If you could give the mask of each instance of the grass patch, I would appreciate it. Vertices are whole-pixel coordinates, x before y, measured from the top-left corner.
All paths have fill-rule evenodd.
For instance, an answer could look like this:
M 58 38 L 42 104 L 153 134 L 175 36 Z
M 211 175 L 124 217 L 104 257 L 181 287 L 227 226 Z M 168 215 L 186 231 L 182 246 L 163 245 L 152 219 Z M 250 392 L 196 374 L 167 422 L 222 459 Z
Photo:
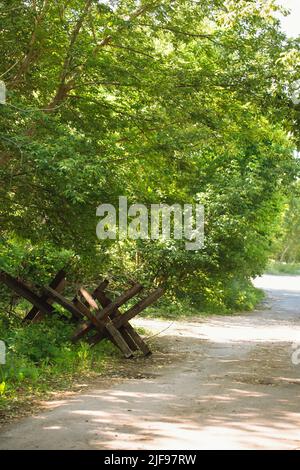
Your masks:
M 149 307 L 143 314 L 144 317 L 162 319 L 168 319 L 172 320 L 181 319 L 198 316 L 208 316 L 212 314 L 210 313 L 201 311 L 195 307 L 194 307 L 187 301 L 181 300 L 172 301 L 168 301 L 168 299 L 164 299 L 159 302 L 157 306 Z
M 63 390 L 71 390 L 76 381 L 107 374 L 113 369 L 117 369 L 120 364 L 121 355 L 111 342 L 105 340 L 92 348 L 84 341 L 74 344 L 70 340 L 74 331 L 74 326 L 64 317 L 62 312 L 45 319 L 39 323 L 23 325 L 20 320 L 24 315 L 27 305 L 20 302 L 15 309 L 14 314 L 9 314 L 3 309 L 0 315 L 0 339 L 4 341 L 7 347 L 6 364 L 0 366 L 0 419 L 6 414 L 12 415 L 14 411 L 37 398 L 46 398 L 51 392 Z M 222 285 L 212 288 L 207 288 L 193 298 L 187 297 L 179 299 L 170 295 L 163 296 L 157 304 L 143 312 L 143 316 L 173 320 L 194 317 L 205 317 L 215 314 L 230 314 L 253 309 L 264 297 L 263 291 L 255 288 L 248 282 L 241 283 L 231 282 L 226 288 Z M 139 327 L 138 330 L 141 335 L 151 336 L 151 332 Z
M 0 331 L 0 338 L 5 342 L 7 350 L 5 365 L 0 365 L 0 413 L 10 412 L 24 402 L 34 398 L 45 397 L 49 391 L 70 389 L 75 379 L 102 374 L 120 357 L 118 350 L 108 341 L 103 341 L 92 348 L 84 342 L 73 344 L 70 340 L 74 327 L 61 318 L 55 316 L 50 319 L 46 319 L 39 323 L 19 326 L 3 325 L 7 322 L 2 320 Z
M 212 315 L 233 315 L 238 313 L 255 309 L 258 304 L 265 298 L 265 294 L 263 290 L 255 288 L 251 283 L 240 286 L 238 285 L 233 286 L 231 290 L 226 290 L 226 302 L 216 293 L 214 301 L 205 299 L 199 302 L 199 306 L 192 300 L 188 298 L 184 299 L 171 299 L 166 296 L 161 299 L 156 305 L 147 309 L 143 314 L 144 317 L 167 319 L 173 320 L 180 319 L 187 319 L 191 317 L 208 317 Z
M 300 263 L 287 263 L 271 261 L 267 267 L 266 272 L 266 274 L 281 275 L 285 275 L 283 274 L 290 275 L 300 275 Z

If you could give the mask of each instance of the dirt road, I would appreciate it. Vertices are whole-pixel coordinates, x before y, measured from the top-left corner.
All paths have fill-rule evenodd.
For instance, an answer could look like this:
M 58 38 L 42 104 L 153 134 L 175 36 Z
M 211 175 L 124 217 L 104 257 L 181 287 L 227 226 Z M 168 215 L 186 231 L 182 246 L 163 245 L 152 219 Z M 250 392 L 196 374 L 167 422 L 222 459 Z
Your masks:
M 228 449 L 300 449 L 300 277 L 283 277 L 265 276 L 255 282 L 268 291 L 268 300 L 264 304 L 261 311 L 236 316 L 212 317 L 206 319 L 171 323 L 140 319 L 137 323 L 158 332 L 169 325 L 169 328 L 158 337 L 169 363 L 165 366 L 158 366 L 155 359 L 136 361 L 136 367 L 144 378 L 123 380 L 111 386 L 99 388 L 58 401 L 45 403 L 46 411 L 6 427 L 0 435 L 0 449 Z M 294 344 L 299 341 L 299 353 Z

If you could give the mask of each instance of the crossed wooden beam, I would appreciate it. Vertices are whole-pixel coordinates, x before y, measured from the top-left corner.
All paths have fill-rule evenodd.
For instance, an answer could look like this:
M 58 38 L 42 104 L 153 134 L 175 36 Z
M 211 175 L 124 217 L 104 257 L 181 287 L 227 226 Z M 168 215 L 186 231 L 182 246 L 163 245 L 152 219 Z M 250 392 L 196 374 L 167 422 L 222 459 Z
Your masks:
M 53 303 L 59 304 L 71 313 L 71 320 L 79 324 L 71 340 L 75 342 L 85 337 L 89 344 L 94 345 L 106 338 L 112 341 L 122 352 L 126 358 L 132 357 L 135 351 L 140 350 L 145 356 L 151 354 L 149 347 L 129 322 L 134 317 L 161 297 L 164 292 L 164 288 L 158 287 L 123 313 L 118 309 L 143 290 L 143 286 L 136 282 L 113 301 L 106 292 L 109 282 L 106 280 L 102 281 L 96 289 L 90 294 L 85 288 L 80 288 L 76 296 L 70 301 L 62 294 L 66 281 L 66 272 L 62 270 L 57 273 L 55 277 L 47 287 L 42 288 L 41 292 L 31 288 L 21 281 L 11 276 L 4 271 L 0 271 L 0 281 L 34 305 L 24 318 L 24 322 L 34 322 L 39 321 L 46 315 L 50 315 L 54 313 Z

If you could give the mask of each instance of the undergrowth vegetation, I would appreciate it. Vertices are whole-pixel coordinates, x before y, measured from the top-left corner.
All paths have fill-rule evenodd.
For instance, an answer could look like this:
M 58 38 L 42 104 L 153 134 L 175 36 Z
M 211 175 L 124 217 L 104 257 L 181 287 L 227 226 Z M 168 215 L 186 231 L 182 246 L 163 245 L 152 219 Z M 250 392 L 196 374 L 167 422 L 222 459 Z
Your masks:
M 56 315 L 41 322 L 24 326 L 19 319 L 12 320 L 12 316 L 2 315 L 0 323 L 0 338 L 6 343 L 6 364 L 0 366 L 0 410 L 6 409 L 11 405 L 16 404 L 27 395 L 40 396 L 50 389 L 64 389 L 70 386 L 75 378 L 83 378 L 92 373 L 104 373 L 108 364 L 112 364 L 115 358 L 119 357 L 119 353 L 110 342 L 104 341 L 92 348 L 84 342 L 76 344 L 71 343 L 70 339 L 74 329 L 74 325 L 69 324 L 66 320 Z
M 280 274 L 280 275 L 284 274 L 289 275 L 300 275 L 300 264 L 299 262 L 295 263 L 289 263 L 277 261 L 273 261 L 268 264 L 268 265 L 266 269 L 266 273 L 276 275 Z
M 66 268 L 69 283 L 64 294 L 72 298 L 79 284 L 91 289 L 104 277 L 109 279 L 112 296 L 118 294 L 119 286 L 130 277 L 149 288 L 164 285 L 167 295 L 148 313 L 168 317 L 217 313 L 221 314 L 253 309 L 263 295 L 250 284 L 252 278 L 263 273 L 273 249 L 280 226 L 282 230 L 278 252 L 282 259 L 299 261 L 299 223 L 292 210 L 287 213 L 288 226 L 293 225 L 294 244 L 287 244 L 289 236 L 282 218 L 299 173 L 299 159 L 294 158 L 294 151 L 299 145 L 300 106 L 293 101 L 295 83 L 299 81 L 300 39 L 288 39 L 279 26 L 277 1 L 234 0 L 159 0 L 114 0 L 102 2 L 90 0 L 25 1 L 11 0 L 0 4 L 1 79 L 7 94 L 0 101 L 0 268 L 32 285 L 47 285 L 60 268 Z M 115 353 L 110 344 L 102 343 L 93 349 L 69 343 L 70 327 L 63 311 L 57 310 L 57 319 L 25 327 L 19 323 L 29 306 L 0 284 L 0 338 L 8 344 L 7 364 L 1 367 L 1 397 L 12 400 L 18 390 L 46 387 L 50 380 L 62 380 L 84 370 L 104 370 L 106 358 Z M 100 240 L 96 237 L 97 206 L 110 203 L 119 217 L 119 196 L 127 196 L 128 206 L 142 203 L 149 216 L 152 205 L 203 205 L 205 212 L 205 243 L 202 249 L 188 251 L 183 240 L 160 237 L 136 237 L 122 239 L 107 237 Z M 138 211 L 130 218 L 140 228 Z

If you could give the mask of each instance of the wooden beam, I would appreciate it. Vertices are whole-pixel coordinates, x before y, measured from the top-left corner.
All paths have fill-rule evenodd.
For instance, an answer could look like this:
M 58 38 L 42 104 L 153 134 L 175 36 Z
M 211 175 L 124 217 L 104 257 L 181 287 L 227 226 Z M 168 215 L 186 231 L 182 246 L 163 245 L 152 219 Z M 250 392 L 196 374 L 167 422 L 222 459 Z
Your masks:
M 91 322 L 86 322 L 79 326 L 79 327 L 73 336 L 71 340 L 75 342 L 80 339 L 92 329 L 93 329 L 93 323 Z M 108 284 L 108 280 L 103 280 L 99 285 L 94 291 L 92 295 L 95 299 L 94 295 L 104 291 Z M 84 299 L 83 303 L 87 306 L 87 303 L 85 299 Z
M 101 331 L 105 328 L 105 324 L 96 318 L 87 306 L 82 303 L 78 298 L 75 298 L 73 301 L 75 307 L 92 322 L 95 327 Z
M 141 300 L 123 314 L 116 318 L 112 320 L 115 327 L 119 329 L 131 319 L 150 305 L 160 298 L 164 293 L 164 289 L 160 287 L 156 289 L 145 298 Z M 97 333 L 88 341 L 92 344 L 95 344 L 104 338 L 103 333 Z
M 90 322 L 85 322 L 79 325 L 79 326 L 73 335 L 71 340 L 73 341 L 71 342 L 77 342 L 91 330 L 92 330 L 94 326 L 92 322 L 88 321 Z M 106 335 L 102 336 L 105 337 L 105 336 Z
M 41 311 L 45 314 L 52 314 L 54 310 L 52 307 L 39 296 L 32 291 L 29 287 L 22 282 L 14 278 L 4 271 L 0 271 L 0 281 L 7 285 L 7 286 L 13 290 L 19 295 L 27 300 L 35 306 Z
M 97 295 L 102 292 L 104 292 L 107 287 L 109 283 L 109 281 L 105 279 L 99 285 L 93 292 L 92 296 L 93 298 L 97 298 Z
M 103 338 L 107 336 L 116 346 L 120 346 L 116 342 L 114 336 L 111 336 L 109 330 L 107 330 L 105 322 L 97 319 L 97 318 L 84 303 L 79 300 L 80 299 L 74 298 L 73 302 L 76 308 L 81 311 L 83 315 L 84 315 L 89 319 L 92 326 L 96 328 L 99 333 L 103 334 Z M 87 334 L 86 328 L 88 324 L 85 322 L 79 327 L 73 337 L 73 342 L 77 341 L 85 335 Z M 129 347 L 129 348 L 135 351 L 137 348 L 136 344 L 129 335 L 124 335 L 120 328 L 120 332 Z M 99 290 L 98 293 L 99 296 Z
M 91 309 L 96 311 L 99 312 L 99 308 L 92 295 L 91 296 L 87 290 L 81 287 L 80 290 L 79 288 L 80 293 L 85 301 L 86 305 L 87 303 Z
M 108 321 L 105 326 L 108 331 L 113 338 L 120 349 L 123 353 L 126 358 L 131 358 L 133 355 L 133 353 L 124 339 L 121 334 L 111 321 Z
M 132 326 L 131 324 L 127 322 L 124 326 L 120 328 L 120 331 L 122 331 L 122 328 L 126 328 L 126 330 L 131 337 L 132 339 L 142 352 L 145 356 L 151 355 L 152 354 L 150 349 L 146 343 L 138 333 Z
M 130 320 L 142 311 L 160 298 L 164 293 L 164 289 L 160 287 L 156 289 L 151 293 L 151 294 L 137 303 L 118 318 L 114 321 L 114 325 L 118 328 L 124 324 L 126 322 Z
M 143 289 L 142 285 L 137 283 L 132 287 L 126 291 L 114 301 L 108 305 L 102 310 L 97 312 L 95 316 L 100 320 L 104 320 L 114 311 L 137 293 Z M 76 341 L 79 339 L 92 329 L 93 323 L 89 322 L 81 326 L 78 330 L 74 335 L 72 339 Z
M 65 281 L 66 273 L 64 270 L 60 270 L 56 275 L 52 281 L 50 282 L 49 286 L 59 292 L 63 291 L 65 285 Z M 35 321 L 39 320 L 43 317 L 43 313 L 35 306 L 32 307 L 32 308 L 23 319 L 23 322 L 32 321 L 36 322 Z M 48 302 L 46 303 L 52 304 L 53 300 L 48 297 L 47 295 L 43 294 L 41 297 L 42 300 Z
M 152 353 L 151 352 L 148 346 L 141 337 L 130 324 L 129 322 L 125 322 L 123 326 L 119 330 L 130 347 L 135 352 L 138 348 L 142 351 L 144 355 L 148 355 Z M 109 304 L 111 301 L 107 294 L 103 291 L 104 292 L 94 292 L 93 295 L 96 295 L 102 306 L 104 307 Z M 112 320 L 121 316 L 121 313 L 117 308 L 110 316 Z M 93 345 L 97 343 L 92 342 Z
M 119 348 L 126 358 L 132 357 L 133 354 L 129 346 L 126 341 L 122 336 L 116 329 L 111 322 L 107 322 L 105 325 L 103 321 L 98 320 L 94 314 L 90 311 L 88 307 L 83 304 L 79 299 L 75 299 L 74 302 L 75 306 L 85 315 L 87 316 L 97 329 L 101 332 L 107 329 L 107 335 L 110 340 Z
M 53 299 L 53 301 L 61 305 L 62 306 L 75 316 L 80 319 L 82 318 L 82 314 L 81 313 L 75 306 L 56 291 L 50 287 L 44 287 L 43 290 L 48 296 L 49 297 Z
M 110 313 L 114 311 L 117 307 L 118 308 L 133 297 L 144 288 L 143 287 L 140 283 L 136 283 L 135 285 L 127 290 L 122 294 L 115 300 L 101 310 L 97 315 L 98 319 L 104 319 L 108 317 Z

